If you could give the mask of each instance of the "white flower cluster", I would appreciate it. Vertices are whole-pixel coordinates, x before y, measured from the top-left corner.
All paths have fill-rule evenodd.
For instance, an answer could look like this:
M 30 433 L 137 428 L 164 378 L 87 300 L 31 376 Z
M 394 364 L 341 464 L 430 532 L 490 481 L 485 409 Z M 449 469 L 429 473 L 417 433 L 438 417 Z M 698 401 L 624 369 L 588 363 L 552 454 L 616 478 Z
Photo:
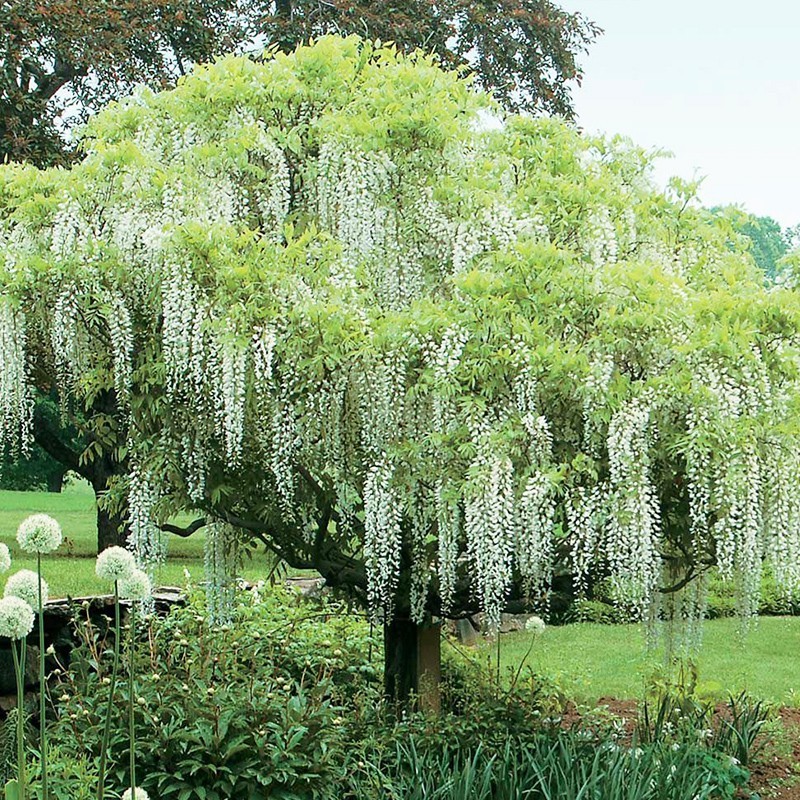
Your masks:
M 364 553 L 367 575 L 367 586 L 369 609 L 377 623 L 391 618 L 395 600 L 394 596 L 399 577 L 400 563 L 402 510 L 398 493 L 392 486 L 393 470 L 390 463 L 385 459 L 375 464 L 367 473 L 364 488 Z
M 32 632 L 35 616 L 31 605 L 21 598 L 14 596 L 4 596 L 0 601 L 0 636 L 14 640 L 22 639 Z
M 620 596 L 643 614 L 655 591 L 661 568 L 657 545 L 660 528 L 660 512 L 658 499 L 650 474 L 650 450 L 652 435 L 649 404 L 634 398 L 614 414 L 610 423 L 607 442 L 610 474 L 610 506 L 607 531 L 606 552 L 615 586 Z
M 239 564 L 239 552 L 238 541 L 235 530 L 225 522 L 217 520 L 209 523 L 206 527 L 204 562 L 206 581 L 206 599 L 210 622 L 214 624 L 223 624 L 229 621 L 232 612 L 236 588 L 236 571 Z
M 395 167 L 385 153 L 365 153 L 356 141 L 340 141 L 329 139 L 321 144 L 318 165 L 317 200 L 320 223 L 342 243 L 345 257 L 357 262 L 369 256 L 375 248 L 384 246 L 386 240 L 387 211 L 381 200 L 389 192 Z
M 154 515 L 154 510 L 159 497 L 159 492 L 157 484 L 140 465 L 134 465 L 131 469 L 128 481 L 128 516 L 130 528 L 129 544 L 137 562 L 150 570 L 157 564 L 163 562 L 166 553 L 162 534 Z
M 45 580 L 41 579 L 41 587 L 37 573 L 26 569 L 22 569 L 10 576 L 7 581 L 4 591 L 4 597 L 17 597 L 23 600 L 35 610 L 40 610 L 39 593 L 41 589 L 42 606 L 47 602 L 49 595 L 49 587 Z
M 16 538 L 21 548 L 26 551 L 40 553 L 49 553 L 57 549 L 62 541 L 62 532 L 59 523 L 51 517 L 45 514 L 35 514 L 28 517 L 19 525 Z
M 246 382 L 249 357 L 248 348 L 240 346 L 235 340 L 226 337 L 221 344 L 221 378 L 220 387 L 222 398 L 221 408 L 218 409 L 223 436 L 225 455 L 228 466 L 235 467 L 240 463 L 244 433 L 246 389 Z
M 127 408 L 129 402 L 133 368 L 134 338 L 132 320 L 123 296 L 118 291 L 106 291 L 105 302 L 108 308 L 106 319 L 110 336 L 115 389 L 118 403 L 122 409 Z
M 95 570 L 98 577 L 111 582 L 129 579 L 136 568 L 135 559 L 133 553 L 125 548 L 117 546 L 105 548 L 97 557 Z
M 584 230 L 584 250 L 591 264 L 596 268 L 602 267 L 603 265 L 616 262 L 618 254 L 618 243 L 616 230 L 609 208 L 603 207 L 593 211 L 589 217 Z
M 405 400 L 408 363 L 408 354 L 400 348 L 386 353 L 374 363 L 369 384 L 369 389 L 362 397 L 362 415 L 364 422 L 362 429 L 362 442 L 364 450 L 369 458 L 378 459 L 391 441 L 397 439 L 400 433 L 405 415 L 406 405 Z
M 440 479 L 437 483 L 435 499 L 438 540 L 438 562 L 437 567 L 439 583 L 439 594 L 444 614 L 450 611 L 457 578 L 457 568 L 463 530 L 463 522 L 461 510 L 457 501 L 456 487 L 452 483 Z
M 510 583 L 517 526 L 512 463 L 509 458 L 494 452 L 488 447 L 480 447 L 479 453 L 470 471 L 481 477 L 473 485 L 465 501 L 465 527 L 467 554 L 473 567 L 476 592 L 485 613 L 488 627 L 493 631 L 497 628 Z
M 570 491 L 565 504 L 565 511 L 570 539 L 570 554 L 576 589 L 581 596 L 585 593 L 587 580 L 590 570 L 598 561 L 606 516 L 604 505 L 605 487 L 600 485 L 589 487 L 578 485 Z
M 132 795 L 131 789 L 127 788 L 122 795 L 122 800 L 150 800 L 148 793 L 142 788 L 137 786 Z
M 67 390 L 77 375 L 81 374 L 78 328 L 78 293 L 76 287 L 70 287 L 62 290 L 57 297 L 53 307 L 50 335 L 50 341 L 55 363 L 58 382 L 61 390 Z
M 7 298 L 0 296 L 0 453 L 6 448 L 13 452 L 27 453 L 32 433 L 33 405 L 30 388 L 28 384 L 26 365 L 26 327 L 24 315 L 15 309 Z
M 11 563 L 11 559 L 10 552 L 8 546 L 4 543 L 0 543 L 0 573 L 4 573 L 10 569 Z
M 141 601 L 146 601 L 150 599 L 152 594 L 152 583 L 147 573 L 140 569 L 135 568 L 129 577 L 120 580 L 119 585 L 119 594 L 121 598 L 125 599 Z

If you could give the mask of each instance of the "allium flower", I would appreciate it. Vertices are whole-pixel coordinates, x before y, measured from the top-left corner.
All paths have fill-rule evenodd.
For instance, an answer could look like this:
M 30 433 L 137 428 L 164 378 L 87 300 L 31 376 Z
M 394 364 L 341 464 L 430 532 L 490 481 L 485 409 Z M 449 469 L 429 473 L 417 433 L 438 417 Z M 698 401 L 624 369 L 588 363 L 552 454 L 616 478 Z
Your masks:
M 145 790 L 140 787 L 136 787 L 135 792 L 135 796 L 134 800 L 149 800 L 149 796 Z M 122 796 L 122 800 L 132 800 L 132 796 L 131 789 L 129 788 L 124 791 Z
M 8 547 L 5 543 L 0 543 L 0 573 L 5 572 L 10 568 L 11 562 L 10 552 Z
M 133 572 L 130 577 L 121 580 L 119 584 L 119 593 L 122 598 L 134 600 L 143 600 L 149 598 L 152 593 L 152 586 L 149 576 L 143 570 L 136 568 Z
M 39 576 L 31 570 L 23 569 L 10 576 L 7 581 L 4 592 L 4 597 L 16 597 L 22 599 L 35 610 L 39 610 Z M 49 590 L 46 580 L 42 579 L 41 586 L 42 604 L 46 603 L 48 598 Z
M 531 616 L 526 622 L 525 627 L 526 631 L 531 632 L 538 635 L 544 632 L 546 626 L 544 621 L 539 616 Z
M 17 541 L 22 549 L 29 552 L 48 553 L 55 550 L 60 546 L 62 539 L 62 532 L 59 523 L 51 517 L 45 514 L 35 514 L 26 518 L 20 525 L 17 532 Z
M 96 562 L 96 574 L 102 579 L 112 581 L 125 580 L 131 577 L 136 567 L 133 554 L 125 548 L 117 546 L 112 546 L 102 551 L 98 556 Z
M 12 639 L 21 639 L 27 636 L 32 630 L 34 621 L 34 612 L 30 605 L 20 598 L 13 596 L 6 596 L 0 600 L 0 636 Z

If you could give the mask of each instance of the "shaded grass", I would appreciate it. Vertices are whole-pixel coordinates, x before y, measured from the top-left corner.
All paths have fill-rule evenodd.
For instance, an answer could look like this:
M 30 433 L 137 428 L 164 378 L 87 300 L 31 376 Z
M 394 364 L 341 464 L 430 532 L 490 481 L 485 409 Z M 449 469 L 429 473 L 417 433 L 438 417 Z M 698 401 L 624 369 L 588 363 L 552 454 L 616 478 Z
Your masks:
M 8 544 L 12 557 L 12 570 L 36 568 L 36 559 L 19 550 L 15 537 L 18 525 L 27 516 L 34 513 L 47 513 L 57 519 L 61 526 L 65 539 L 57 552 L 43 557 L 43 574 L 49 585 L 51 597 L 79 596 L 108 593 L 109 588 L 106 582 L 98 579 L 94 572 L 97 541 L 94 493 L 86 482 L 76 482 L 66 487 L 62 493 L 0 491 L 0 541 Z M 165 533 L 168 552 L 166 563 L 157 568 L 154 577 L 158 585 L 184 585 L 186 581 L 184 570 L 188 570 L 193 581 L 200 582 L 205 577 L 203 564 L 205 536 L 202 530 L 187 538 Z M 266 554 L 259 553 L 242 569 L 242 577 L 253 582 L 266 576 L 274 563 Z
M 643 626 L 578 623 L 559 627 L 549 627 L 534 642 L 525 666 L 556 681 L 569 695 L 591 704 L 604 696 L 623 698 L 640 698 L 654 679 L 664 676 L 664 652 L 646 653 Z M 729 618 L 705 622 L 703 644 L 696 658 L 699 673 L 698 694 L 725 700 L 728 694 L 744 690 L 759 698 L 782 704 L 800 706 L 800 617 L 761 617 L 751 631 L 742 636 L 740 620 Z M 508 675 L 511 669 L 516 670 L 530 648 L 533 634 L 522 632 L 501 635 L 501 673 Z M 480 658 L 495 660 L 495 643 L 488 642 L 481 645 L 478 652 Z

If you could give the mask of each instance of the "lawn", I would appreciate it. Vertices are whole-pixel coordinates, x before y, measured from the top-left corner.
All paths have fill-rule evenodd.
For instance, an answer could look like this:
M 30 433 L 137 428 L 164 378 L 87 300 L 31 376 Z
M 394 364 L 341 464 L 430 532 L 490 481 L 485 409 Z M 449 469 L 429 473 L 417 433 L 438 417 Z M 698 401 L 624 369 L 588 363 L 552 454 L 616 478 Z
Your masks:
M 532 634 L 522 632 L 501 635 L 501 672 L 507 675 L 518 667 L 530 649 L 525 665 L 558 681 L 569 696 L 591 703 L 604 696 L 620 698 L 640 698 L 647 682 L 658 672 L 663 673 L 664 655 L 657 652 L 647 655 L 642 626 L 580 623 L 557 627 L 549 627 L 532 643 Z M 800 706 L 800 617 L 761 617 L 754 628 L 742 637 L 738 619 L 720 619 L 706 622 L 702 647 L 697 658 L 699 673 L 698 692 L 724 700 L 727 694 L 745 690 L 757 697 L 792 706 Z M 477 652 L 482 659 L 494 659 L 496 651 L 493 643 L 485 643 Z
M 518 667 L 530 649 L 525 665 L 558 681 L 569 695 L 591 703 L 604 696 L 634 698 L 642 695 L 646 681 L 663 665 L 663 655 L 646 653 L 642 628 L 634 625 L 575 624 L 561 627 L 548 627 L 530 648 L 532 634 L 522 632 L 501 636 L 501 670 L 507 674 Z M 724 697 L 726 692 L 745 689 L 757 696 L 781 703 L 800 705 L 800 617 L 762 617 L 753 631 L 742 638 L 736 619 L 713 620 L 705 624 L 704 643 L 698 659 L 701 691 Z M 61 523 L 65 540 L 58 552 L 44 558 L 44 571 L 54 597 L 106 593 L 109 587 L 94 576 L 96 541 L 93 493 L 87 484 L 75 483 L 60 494 L 0 491 L 0 540 L 10 545 L 14 568 L 35 568 L 35 560 L 20 554 L 15 538 L 17 526 L 27 515 L 41 511 L 52 515 Z M 161 585 L 184 585 L 186 568 L 195 581 L 203 580 L 203 531 L 187 539 L 169 535 L 167 563 L 156 570 L 156 582 Z M 272 561 L 261 553 L 243 569 L 243 577 L 254 581 L 267 574 Z M 469 653 L 483 660 L 494 660 L 496 651 L 493 643 L 488 643 Z
M 35 559 L 19 551 L 15 538 L 18 525 L 27 516 L 33 513 L 47 513 L 57 519 L 62 526 L 64 541 L 56 553 L 43 557 L 43 574 L 49 585 L 51 597 L 80 596 L 106 593 L 110 587 L 95 576 L 96 537 L 94 496 L 90 486 L 83 481 L 70 484 L 62 493 L 0 491 L 0 540 L 10 547 L 12 558 L 12 570 L 24 568 L 36 569 Z M 165 533 L 168 550 L 166 563 L 156 568 L 155 577 L 157 585 L 185 585 L 184 569 L 188 570 L 193 580 L 202 581 L 204 573 L 203 557 L 205 536 L 201 530 L 187 539 Z M 243 577 L 253 581 L 265 576 L 272 565 L 272 560 L 260 553 L 244 566 Z

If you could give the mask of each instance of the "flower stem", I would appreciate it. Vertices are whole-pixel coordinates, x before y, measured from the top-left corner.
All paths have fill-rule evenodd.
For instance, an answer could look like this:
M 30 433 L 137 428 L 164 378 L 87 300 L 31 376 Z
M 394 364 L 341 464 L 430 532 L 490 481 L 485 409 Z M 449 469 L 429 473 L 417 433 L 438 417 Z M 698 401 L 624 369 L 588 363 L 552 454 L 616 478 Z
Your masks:
M 135 757 L 135 736 L 134 713 L 135 690 L 134 681 L 134 658 L 135 612 L 136 600 L 131 601 L 130 618 L 129 622 L 130 628 L 128 669 L 129 673 L 129 743 L 130 765 L 130 778 L 131 798 L 136 798 Z
M 45 667 L 45 650 L 44 617 L 42 587 L 41 553 L 37 552 L 37 561 L 39 612 L 39 692 L 40 742 L 41 776 L 42 784 L 42 800 L 49 800 L 47 760 L 46 724 L 46 709 L 45 694 L 46 690 Z
M 120 644 L 120 614 L 118 581 L 114 580 L 115 629 L 114 656 L 105 723 L 101 747 L 97 796 L 98 800 L 103 800 L 106 768 L 107 762 L 113 704 L 119 662 Z
M 17 765 L 19 796 L 19 800 L 26 800 L 26 772 L 24 738 L 24 675 L 25 653 L 25 638 L 20 643 L 22 657 L 18 655 L 16 642 L 11 641 L 14 666 L 16 675 L 17 693 Z

